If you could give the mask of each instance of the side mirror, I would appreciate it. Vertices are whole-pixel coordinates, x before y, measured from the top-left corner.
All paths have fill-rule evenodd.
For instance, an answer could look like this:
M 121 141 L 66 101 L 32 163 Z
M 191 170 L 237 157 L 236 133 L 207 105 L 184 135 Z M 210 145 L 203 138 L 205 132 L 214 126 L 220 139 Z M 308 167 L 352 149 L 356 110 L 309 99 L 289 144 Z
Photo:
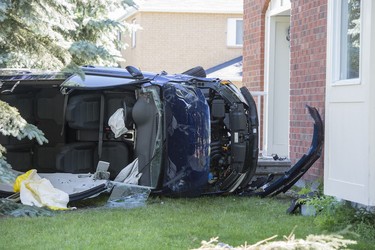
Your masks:
M 134 78 L 139 79 L 143 79 L 144 77 L 141 71 L 135 67 L 131 66 L 127 66 L 126 69 Z

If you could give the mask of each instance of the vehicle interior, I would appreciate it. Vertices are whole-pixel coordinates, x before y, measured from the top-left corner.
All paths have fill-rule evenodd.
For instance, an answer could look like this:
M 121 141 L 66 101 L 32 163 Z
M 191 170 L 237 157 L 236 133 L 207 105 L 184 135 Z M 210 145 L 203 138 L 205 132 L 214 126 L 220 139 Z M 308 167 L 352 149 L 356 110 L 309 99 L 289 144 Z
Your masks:
M 0 99 L 17 108 L 22 117 L 29 123 L 36 125 L 45 135 L 49 142 L 40 146 L 36 141 L 27 139 L 19 140 L 10 136 L 0 136 L 0 142 L 7 150 L 6 157 L 13 169 L 24 172 L 30 169 L 36 169 L 41 173 L 94 173 L 99 160 L 109 162 L 110 179 L 114 179 L 121 170 L 138 157 L 140 171 L 142 171 L 142 176 L 140 180 L 141 185 L 150 186 L 152 182 L 149 172 L 149 163 L 153 156 L 153 148 L 156 131 L 156 124 L 157 111 L 153 102 L 148 101 L 153 96 L 137 91 L 134 87 L 127 89 L 95 90 L 89 91 L 75 90 L 67 95 L 61 94 L 59 85 L 54 81 L 48 82 L 43 80 L 43 84 L 20 84 L 10 93 L 1 93 Z M 123 108 L 125 124 L 128 131 L 116 139 L 108 123 L 109 119 L 119 108 Z M 136 133 L 136 128 L 143 133 Z

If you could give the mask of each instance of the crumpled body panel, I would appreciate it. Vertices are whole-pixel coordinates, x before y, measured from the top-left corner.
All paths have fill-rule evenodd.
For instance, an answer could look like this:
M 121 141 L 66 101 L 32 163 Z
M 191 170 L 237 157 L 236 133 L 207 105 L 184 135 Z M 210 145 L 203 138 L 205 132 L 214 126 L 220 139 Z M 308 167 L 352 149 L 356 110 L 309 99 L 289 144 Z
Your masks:
M 189 195 L 199 195 L 202 189 L 208 181 L 208 177 L 210 160 L 209 154 L 210 136 L 210 117 L 207 103 L 203 95 L 199 89 L 178 84 L 166 84 L 163 88 L 166 128 L 166 146 L 167 150 L 166 155 L 166 163 L 167 167 L 165 168 L 163 188 L 165 192 L 180 194 L 189 192 Z

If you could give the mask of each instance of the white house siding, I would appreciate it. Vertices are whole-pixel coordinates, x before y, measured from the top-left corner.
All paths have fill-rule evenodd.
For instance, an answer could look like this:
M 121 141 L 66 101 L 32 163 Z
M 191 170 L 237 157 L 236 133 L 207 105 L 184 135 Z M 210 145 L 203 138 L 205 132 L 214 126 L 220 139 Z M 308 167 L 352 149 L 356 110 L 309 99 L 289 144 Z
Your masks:
M 325 151 L 324 192 L 329 195 L 333 195 L 343 199 L 363 204 L 369 206 L 375 206 L 375 80 L 375 35 L 375 1 L 361 1 L 361 22 L 360 55 L 359 78 L 340 80 L 339 67 L 343 59 L 339 56 L 340 52 L 340 27 L 339 22 L 341 15 L 339 9 L 341 0 L 328 1 L 327 77 L 326 96 L 326 111 L 325 122 L 326 130 Z

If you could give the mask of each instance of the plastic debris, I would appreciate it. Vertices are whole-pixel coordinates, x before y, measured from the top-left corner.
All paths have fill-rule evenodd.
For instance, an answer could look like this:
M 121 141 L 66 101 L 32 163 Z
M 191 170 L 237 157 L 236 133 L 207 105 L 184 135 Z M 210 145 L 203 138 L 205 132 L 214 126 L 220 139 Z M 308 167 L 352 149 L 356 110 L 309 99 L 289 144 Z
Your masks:
M 107 203 L 107 207 L 116 208 L 123 208 L 130 209 L 135 208 L 142 207 L 146 206 L 146 202 L 148 198 L 151 191 L 149 187 L 140 186 L 136 185 L 132 185 L 120 183 L 116 183 L 109 198 Z
M 93 180 L 109 180 L 110 176 L 110 172 L 108 171 L 110 163 L 108 162 L 103 161 L 99 161 L 97 165 L 96 172 L 94 173 Z
M 139 173 L 138 166 L 138 158 L 136 158 L 133 162 L 129 163 L 126 167 L 122 169 L 118 175 L 116 177 L 114 181 L 122 182 L 128 184 L 132 184 L 137 185 L 138 183 L 139 178 L 141 178 L 142 174 L 143 173 Z
M 120 136 L 128 131 L 129 130 L 125 127 L 124 114 L 124 110 L 123 108 L 119 108 L 114 114 L 112 114 L 108 121 L 108 125 L 109 125 L 116 138 L 120 137 Z
M 122 182 L 126 184 L 132 184 L 137 185 L 139 180 L 142 175 L 142 173 L 139 173 L 138 164 L 138 159 L 137 157 L 134 161 L 129 164 L 123 169 L 120 172 L 116 177 L 114 180 L 116 182 Z

